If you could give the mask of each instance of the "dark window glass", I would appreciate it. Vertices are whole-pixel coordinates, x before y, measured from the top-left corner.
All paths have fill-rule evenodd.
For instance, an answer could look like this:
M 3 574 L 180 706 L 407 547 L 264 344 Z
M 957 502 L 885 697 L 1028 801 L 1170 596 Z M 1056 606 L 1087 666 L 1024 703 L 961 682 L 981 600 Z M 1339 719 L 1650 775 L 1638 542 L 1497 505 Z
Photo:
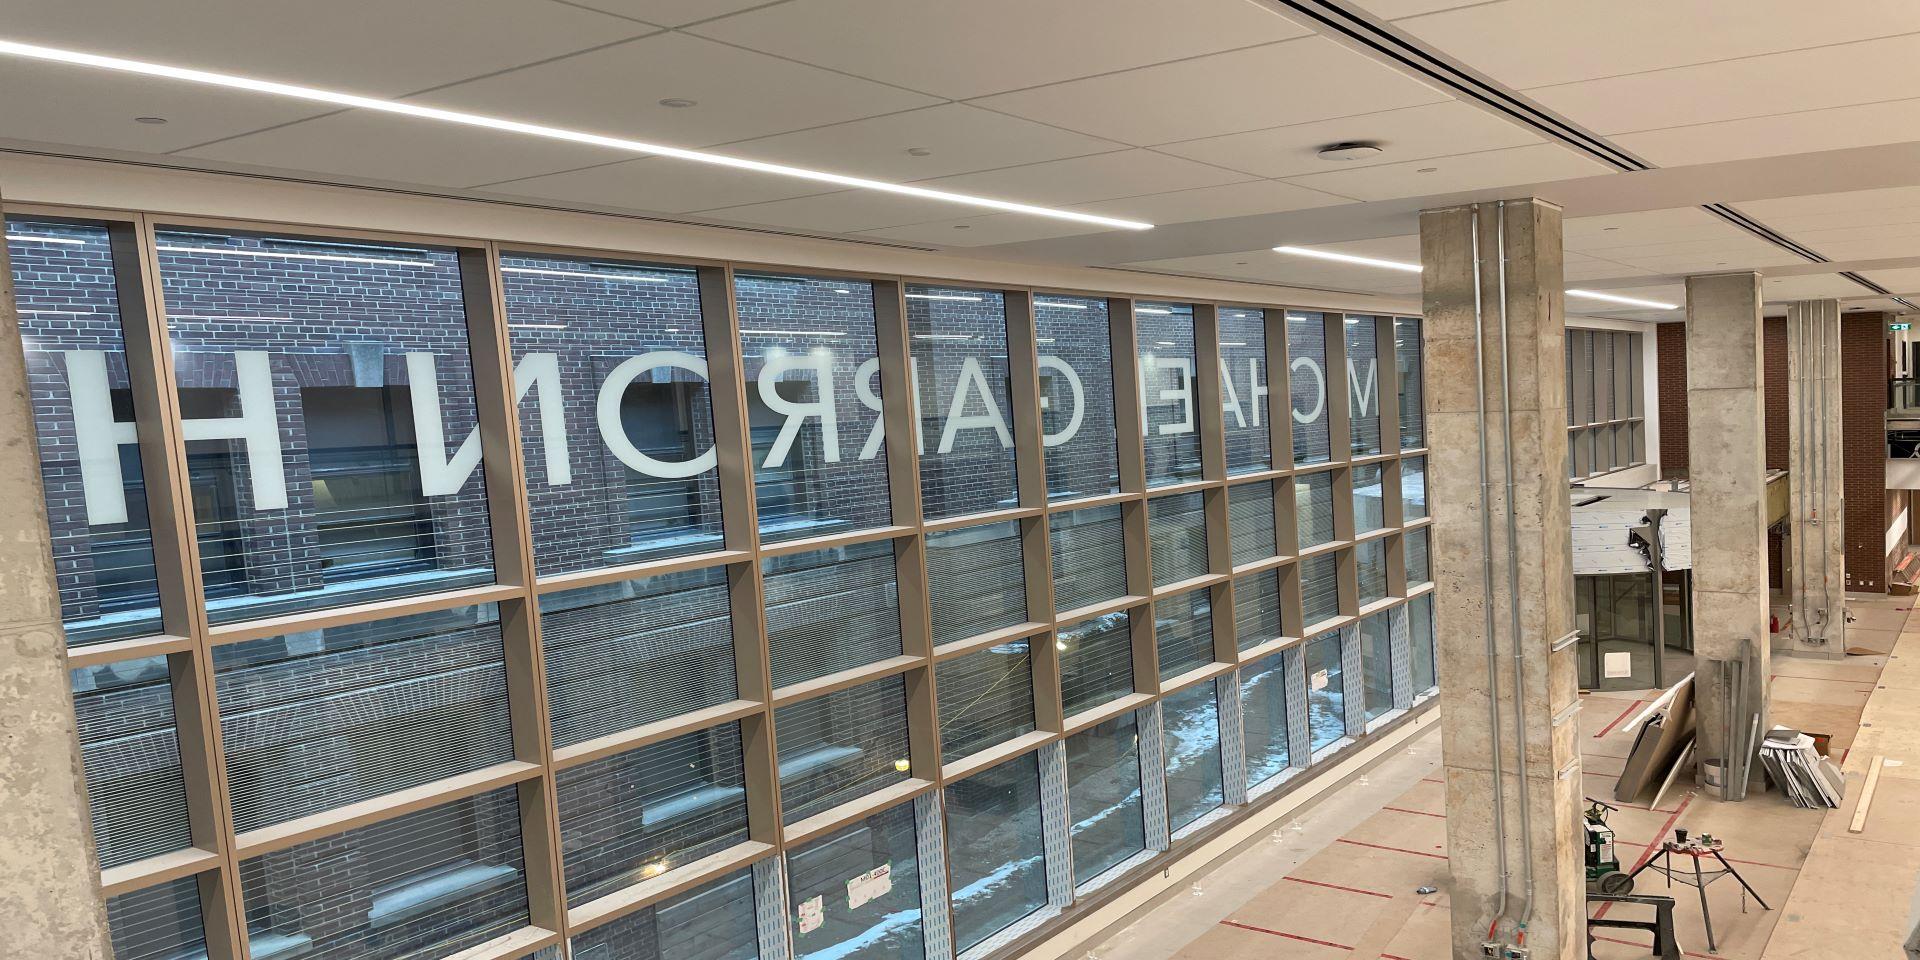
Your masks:
M 179 960 L 206 956 L 203 916 L 200 908 L 197 877 L 185 877 L 107 899 L 106 909 L 113 955 L 118 960 Z
M 481 443 L 459 263 L 452 250 L 168 229 L 158 233 L 158 264 L 168 311 L 209 617 L 217 623 L 493 582 L 489 516 L 479 458 Z
M 1593 418 L 1595 422 L 1605 422 L 1615 419 L 1613 397 L 1613 333 L 1595 330 L 1590 334 L 1592 346 L 1592 372 L 1594 395 Z
M 1296 511 L 1299 546 L 1302 550 L 1334 540 L 1335 535 L 1333 492 L 1333 481 L 1331 471 L 1300 475 L 1294 482 L 1296 497 Z
M 1029 641 L 1021 640 L 997 645 L 938 663 L 936 673 L 943 760 L 952 761 L 1036 729 Z
M 1209 570 L 1204 494 L 1196 492 L 1156 498 L 1149 503 L 1149 526 L 1154 583 L 1157 588 L 1207 574 Z
M 788 891 L 794 960 L 921 960 L 924 956 L 915 820 L 912 804 L 901 804 L 787 852 Z
M 537 571 L 544 575 L 720 549 L 722 532 L 710 389 L 697 274 L 690 269 L 503 253 L 500 270 L 513 354 Z
M 948 786 L 944 790 L 955 951 L 959 954 L 1046 906 L 1047 891 L 1037 754 L 1030 753 Z
M 1398 378 L 1400 431 L 1402 449 L 1411 449 L 1425 447 L 1425 438 L 1422 324 L 1421 318 L 1400 317 L 1393 320 L 1395 337 Z
M 1034 297 L 1048 494 L 1056 500 L 1118 492 L 1111 334 L 1106 300 L 1045 294 Z
M 910 778 L 904 680 L 896 675 L 775 709 L 776 744 L 784 822 L 789 824 Z
M 1347 355 L 1347 391 L 1351 429 L 1351 449 L 1355 455 L 1377 454 L 1382 451 L 1377 330 L 1380 318 L 1364 316 L 1347 316 L 1343 322 Z
M 1210 664 L 1214 662 L 1212 617 L 1210 588 L 1202 588 L 1158 600 L 1154 605 L 1156 620 L 1156 641 L 1159 652 L 1159 667 L 1162 681 Z
M 1097 707 L 1134 692 L 1134 667 L 1129 612 L 1123 611 L 1098 617 L 1060 629 L 1057 642 L 1065 714 L 1069 716 Z
M 747 840 L 747 813 L 739 725 L 728 724 L 672 738 L 561 771 L 556 780 L 569 906 L 577 906 Z
M 891 517 L 880 400 L 881 394 L 872 285 L 861 281 L 737 274 L 735 284 L 754 459 L 757 503 L 762 539 L 769 543 L 889 524 Z
M 106 228 L 9 219 L 5 231 L 26 364 L 26 392 L 30 398 L 62 620 L 70 646 L 155 634 L 161 629 L 151 536 L 118 296 Z
M 925 542 L 933 636 L 935 644 L 961 640 L 1028 621 L 1020 528 L 1017 520 L 926 534 Z
M 1394 709 L 1394 698 L 1392 685 L 1391 612 L 1384 611 L 1362 619 L 1360 626 L 1365 716 L 1369 723 Z
M 1379 464 L 1356 465 L 1351 469 L 1355 531 L 1357 535 L 1380 529 L 1385 523 L 1383 492 L 1383 467 Z
M 1141 783 L 1137 715 L 1129 712 L 1069 737 L 1065 741 L 1075 885 L 1082 885 L 1146 849 Z
M 1260 561 L 1277 555 L 1274 507 L 1274 486 L 1270 480 L 1233 486 L 1229 491 L 1229 519 L 1233 564 L 1239 565 Z
M 1406 574 L 1408 585 L 1413 586 L 1428 582 L 1432 579 L 1429 567 L 1429 530 L 1424 528 L 1407 531 L 1403 538 Z
M 1426 457 L 1413 457 L 1401 461 L 1401 492 L 1404 520 L 1409 522 L 1427 517 L 1426 488 Z
M 1230 475 L 1270 469 L 1272 465 L 1271 430 L 1268 415 L 1268 365 L 1264 312 L 1254 309 L 1223 307 L 1218 310 L 1223 408 L 1227 467 Z
M 514 787 L 507 787 L 242 861 L 239 871 L 252 956 L 385 957 L 448 956 L 529 924 L 528 900 L 523 871 L 519 809 Z
M 791 685 L 902 654 L 894 550 L 890 540 L 851 545 L 763 559 L 766 625 L 771 652 L 772 681 L 776 687 Z
M 760 957 L 752 871 L 742 870 L 574 936 L 571 942 L 573 960 L 756 960 Z
M 1126 595 L 1127 589 L 1124 561 L 1124 537 L 1121 506 L 1113 505 L 1050 515 L 1049 523 L 1056 610 L 1066 611 Z
M 1166 738 L 1167 764 L 1167 803 L 1170 829 L 1177 832 L 1220 806 L 1223 800 L 1218 708 L 1215 684 L 1209 680 L 1166 697 L 1162 704 Z
M 1388 594 L 1386 563 L 1386 542 L 1382 537 L 1356 544 L 1355 553 L 1358 582 L 1358 603 L 1363 606 L 1384 599 Z
M 1408 614 L 1410 633 L 1410 660 L 1411 686 L 1416 695 L 1435 689 L 1437 682 L 1435 658 L 1435 641 L 1432 594 L 1426 594 L 1409 601 Z
M 908 285 L 906 289 L 906 320 L 914 365 L 920 437 L 920 474 L 925 518 L 934 519 L 1017 506 L 1008 363 L 1007 324 L 1003 295 L 996 291 Z
M 1308 682 L 1309 730 L 1312 749 L 1317 752 L 1346 736 L 1341 632 L 1333 631 L 1308 641 L 1305 647 L 1305 667 Z
M 1327 364 L 1326 318 L 1324 314 L 1288 312 L 1286 316 L 1289 358 L 1288 378 L 1293 432 L 1293 455 L 1296 465 L 1327 462 L 1331 457 L 1328 402 L 1330 385 L 1338 387 L 1340 382 L 1330 377 Z
M 1286 666 L 1293 654 L 1283 650 L 1242 669 L 1241 696 L 1248 786 L 1261 783 L 1285 771 L 1289 765 L 1289 723 L 1287 707 L 1287 675 Z
M 1150 487 L 1197 479 L 1201 476 L 1200 450 L 1196 411 L 1197 399 L 1194 322 L 1190 304 L 1141 303 L 1135 307 L 1147 481 Z
M 342 806 L 514 759 L 502 638 L 496 607 L 487 604 L 364 623 L 337 626 L 215 647 L 213 652 L 229 789 L 236 829 L 243 831 Z
M 1300 564 L 1304 613 L 1303 624 L 1310 626 L 1340 615 L 1338 585 L 1338 560 L 1335 554 L 1326 554 L 1302 560 Z
M 633 727 L 675 717 L 737 699 L 727 576 L 725 568 L 715 567 L 543 594 L 540 613 L 553 738 L 557 746 L 570 746 Z
M 1281 617 L 1278 575 L 1273 570 L 1241 577 L 1235 580 L 1234 598 L 1235 628 L 1238 649 L 1245 650 L 1280 637 L 1284 634 Z
M 96 849 L 102 869 L 189 847 L 191 842 L 181 758 L 166 657 L 155 657 L 71 670 L 71 684 Z

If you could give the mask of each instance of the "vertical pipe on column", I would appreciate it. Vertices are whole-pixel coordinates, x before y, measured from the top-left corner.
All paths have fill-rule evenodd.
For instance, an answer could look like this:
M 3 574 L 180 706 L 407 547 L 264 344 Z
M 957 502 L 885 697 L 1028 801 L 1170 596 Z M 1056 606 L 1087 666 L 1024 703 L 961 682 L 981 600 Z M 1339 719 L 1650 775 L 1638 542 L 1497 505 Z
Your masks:
M 1510 884 L 1504 799 L 1503 750 L 1500 737 L 1501 713 L 1499 706 L 1498 655 L 1495 633 L 1491 518 L 1483 507 L 1492 493 L 1486 419 L 1486 386 L 1483 275 L 1483 258 L 1480 243 L 1480 205 L 1471 206 L 1470 241 L 1473 253 L 1476 383 L 1476 425 L 1478 432 L 1478 465 L 1483 508 L 1480 512 L 1483 565 L 1483 619 L 1488 675 L 1489 742 L 1491 762 L 1496 859 L 1499 875 L 1498 912 L 1489 929 L 1489 937 L 1496 936 L 1507 919 Z
M 1503 418 L 1504 496 L 1504 517 L 1506 526 L 1509 621 L 1515 701 L 1514 710 L 1518 754 L 1514 763 L 1522 800 L 1519 806 L 1524 897 L 1517 928 L 1522 942 L 1533 911 L 1535 894 L 1530 805 L 1525 798 L 1528 774 L 1526 697 L 1524 690 L 1524 665 L 1519 606 L 1518 534 L 1512 445 L 1514 433 L 1511 412 L 1511 348 L 1509 340 L 1508 315 L 1506 225 L 1507 219 L 1504 200 L 1497 207 L 1498 289 L 1501 356 L 1501 409 Z

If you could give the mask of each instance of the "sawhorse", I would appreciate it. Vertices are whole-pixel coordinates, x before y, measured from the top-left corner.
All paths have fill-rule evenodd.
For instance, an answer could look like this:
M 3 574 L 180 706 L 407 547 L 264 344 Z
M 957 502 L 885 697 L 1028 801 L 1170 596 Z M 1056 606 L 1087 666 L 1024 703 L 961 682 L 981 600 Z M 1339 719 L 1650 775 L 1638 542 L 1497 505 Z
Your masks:
M 1646 931 L 1654 936 L 1651 955 L 1666 960 L 1681 960 L 1682 955 L 1674 931 L 1673 911 L 1674 901 L 1672 897 L 1656 896 L 1614 895 L 1588 893 L 1587 898 L 1589 905 L 1597 903 L 1613 903 L 1654 907 L 1656 912 L 1653 920 L 1633 920 L 1610 917 L 1588 919 L 1588 944 L 1589 960 L 1593 960 L 1594 928 L 1629 929 Z

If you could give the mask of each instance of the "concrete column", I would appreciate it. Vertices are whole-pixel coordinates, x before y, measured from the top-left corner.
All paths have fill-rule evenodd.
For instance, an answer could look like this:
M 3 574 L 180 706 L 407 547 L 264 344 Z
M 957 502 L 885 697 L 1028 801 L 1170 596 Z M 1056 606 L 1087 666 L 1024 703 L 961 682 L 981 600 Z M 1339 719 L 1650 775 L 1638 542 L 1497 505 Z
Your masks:
M 1769 657 L 1766 517 L 1763 353 L 1760 276 L 1753 271 L 1692 277 L 1687 279 L 1687 340 L 1689 467 L 1693 570 L 1693 613 L 1699 758 L 1724 761 L 1730 711 L 1741 741 L 1748 739 L 1753 708 L 1764 709 Z M 1746 707 L 1729 703 L 1733 692 L 1723 683 L 1718 661 L 1739 660 L 1746 656 Z
M 6 246 L 0 242 L 0 432 L 0 501 L 6 504 L 0 528 L 0 865 L 0 922 L 9 956 L 103 958 L 110 955 L 76 726 L 23 349 Z
M 1498 941 L 1526 946 L 1535 960 L 1579 960 L 1586 957 L 1583 847 L 1578 829 L 1582 781 L 1574 725 L 1577 684 L 1573 647 L 1552 648 L 1573 632 L 1561 211 L 1551 203 L 1530 199 L 1424 211 L 1421 216 L 1434 567 L 1441 710 L 1443 715 L 1454 958 L 1479 958 L 1492 928 Z M 1511 420 L 1511 457 L 1504 440 Z
M 1845 590 L 1844 478 L 1841 405 L 1840 312 L 1836 299 L 1791 303 L 1787 318 L 1789 381 L 1788 399 L 1789 445 L 1791 595 L 1793 610 L 1788 641 L 1793 656 L 1842 658 L 1846 649 L 1844 608 Z

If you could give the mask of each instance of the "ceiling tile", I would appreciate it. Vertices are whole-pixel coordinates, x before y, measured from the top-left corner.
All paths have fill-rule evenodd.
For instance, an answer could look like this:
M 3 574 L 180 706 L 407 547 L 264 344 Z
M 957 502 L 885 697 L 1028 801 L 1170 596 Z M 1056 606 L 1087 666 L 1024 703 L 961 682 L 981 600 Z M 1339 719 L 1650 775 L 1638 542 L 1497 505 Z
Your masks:
M 1743 0 L 1736 12 L 1719 0 L 1609 0 L 1603 3 L 1551 2 L 1506 2 L 1471 6 L 1422 17 L 1397 25 L 1419 40 L 1511 88 L 1519 89 L 1763 55 L 1920 31 L 1920 5 L 1907 0 L 1838 0 L 1813 4 L 1802 0 Z
M 1288 182 L 1365 201 L 1414 197 L 1554 181 L 1610 173 L 1610 169 L 1559 144 L 1546 143 L 1477 153 L 1330 172 L 1290 178 Z
M 985 98 L 983 106 L 1107 138 L 1143 145 L 1196 139 L 1444 101 L 1447 95 L 1323 38 L 1311 37 Z M 1310 95 L 1267 95 L 1267 91 L 1305 90 L 1302 82 L 1313 82 Z
M 898 182 L 931 178 L 1124 149 L 1125 145 L 962 104 L 946 104 L 734 144 L 727 151 L 747 157 L 832 170 L 836 172 Z M 908 155 L 910 147 L 932 151 L 925 158 Z
M 729 15 L 757 6 L 765 5 L 770 0 L 570 0 L 574 4 L 637 20 L 669 27 L 676 27 Z
M 1920 223 L 1920 186 L 1914 186 L 1780 198 L 1737 203 L 1738 209 L 1778 229 L 1791 231 L 1810 230 L 1827 230 L 1870 225 Z
M 1160 272 L 1209 276 L 1329 290 L 1409 296 L 1418 296 L 1421 290 L 1421 279 L 1417 274 L 1289 256 L 1262 249 L 1258 251 L 1137 262 L 1128 265 Z M 1417 257 L 1417 238 L 1406 237 L 1360 243 L 1372 256 L 1386 256 L 1394 250 L 1393 259 L 1409 259 L 1408 248 L 1416 251 L 1410 256 Z M 1324 248 L 1360 253 L 1349 244 L 1334 244 Z
M 972 211 L 952 203 L 864 190 L 848 190 L 840 192 L 700 211 L 701 218 L 720 222 L 739 223 L 818 233 L 846 233 L 869 232 L 890 227 L 929 222 Z
M 1526 90 L 1530 97 L 1603 135 L 1785 113 L 1920 96 L 1920 71 L 1912 66 L 1920 56 L 1920 34 L 1655 71 Z
M 796 0 L 694 27 L 694 32 L 748 47 L 949 98 L 962 99 L 1133 68 L 1306 35 L 1309 31 L 1267 8 L 1243 0 L 1191 0 L 1178 4 L 1152 0 L 973 0 L 946 3 L 933 0 Z
M 0 59 L 0 91 L 58 91 L 58 96 L 0 96 L 0 134 L 10 139 L 96 148 L 161 153 L 311 116 L 316 112 L 315 105 L 184 83 L 163 81 L 46 62 Z M 164 125 L 135 123 L 138 116 L 167 118 Z
M 1563 244 L 1565 249 L 1604 257 L 1621 248 L 1639 248 L 1651 244 L 1704 240 L 1731 240 L 1739 243 L 1749 237 L 1738 228 L 1696 206 L 1602 216 L 1565 219 L 1563 226 Z
M 1896 294 L 1920 294 L 1920 268 L 1873 271 L 1864 275 L 1868 278 Z
M 1541 138 L 1506 120 L 1462 102 L 1448 101 L 1400 109 L 1275 128 L 1160 146 L 1161 151 L 1272 178 L 1360 168 L 1395 162 L 1539 143 Z M 1326 161 L 1316 155 L 1321 146 L 1347 141 L 1374 141 L 1384 149 L 1377 157 L 1354 161 Z
M 1612 279 L 1636 275 L 1642 272 L 1637 269 L 1614 261 L 1598 257 L 1585 255 L 1569 250 L 1564 253 L 1563 271 L 1565 279 L 1570 282 L 1600 279 Z
M 1249 180 L 1248 176 L 1180 158 L 1140 149 L 1135 149 L 922 181 L 917 185 L 1030 203 L 1057 206 L 1168 192 Z
M 1384 20 L 1394 20 L 1462 7 L 1466 7 L 1492 3 L 1497 5 L 1500 0 L 1359 0 L 1355 5 L 1377 18 Z
M 1342 198 L 1277 181 L 1259 180 L 1089 203 L 1078 208 L 1086 211 L 1162 224 L 1218 219 L 1330 206 L 1350 202 Z
M 1784 301 L 1849 297 L 1869 295 L 1872 291 L 1853 281 L 1835 274 L 1818 274 L 1800 276 L 1763 278 L 1762 295 L 1766 301 Z
M 350 111 L 280 127 L 185 151 L 181 155 L 277 169 L 307 171 L 334 177 L 442 187 L 464 187 L 612 161 L 632 156 L 625 152 L 579 144 L 533 138 L 484 129 L 370 112 Z
M 1902 258 L 1920 254 L 1920 237 L 1908 231 L 1903 236 L 1869 237 L 1858 239 L 1810 238 L 1807 245 L 1829 259 L 1836 261 Z
M 320 3 L 263 3 L 258 0 L 196 0 L 190 3 L 160 3 L 149 0 L 6 0 L 5 29 L 8 39 L 309 85 L 337 87 L 368 95 L 397 96 L 651 32 L 651 27 L 573 6 L 541 0 L 333 0 Z
M 1910 99 L 1675 127 L 1620 135 L 1611 138 L 1619 145 L 1661 166 L 1676 166 L 1841 149 L 1909 141 L 1920 126 L 1920 99 Z
M 1086 224 L 1020 215 L 995 215 L 983 217 L 937 221 L 863 232 L 868 236 L 905 242 L 947 247 L 973 247 L 1022 242 L 1083 234 L 1100 229 Z
M 930 97 L 678 33 L 656 35 L 453 86 L 416 98 L 419 102 L 676 146 L 703 146 L 775 134 L 935 104 Z M 676 109 L 660 105 L 658 101 L 670 98 L 694 99 L 698 106 Z
M 631 210 L 674 214 L 820 194 L 826 185 L 798 179 L 760 174 L 677 159 L 649 157 L 517 180 L 487 184 L 484 188 L 489 193 Z

